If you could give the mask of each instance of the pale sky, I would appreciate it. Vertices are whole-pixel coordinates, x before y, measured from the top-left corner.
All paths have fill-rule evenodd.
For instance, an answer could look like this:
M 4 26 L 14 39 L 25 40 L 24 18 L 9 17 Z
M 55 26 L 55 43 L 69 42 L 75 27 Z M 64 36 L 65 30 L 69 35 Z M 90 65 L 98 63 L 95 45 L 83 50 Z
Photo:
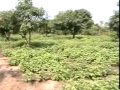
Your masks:
M 113 14 L 113 11 L 116 10 L 118 10 L 119 9 L 117 5 L 117 2 L 120 0 L 33 0 L 33 5 L 37 7 L 42 7 L 47 11 L 50 18 L 54 18 L 54 16 L 58 14 L 59 11 L 63 11 L 71 9 L 73 10 L 78 9 L 82 9 L 82 8 L 86 9 L 91 12 L 93 18 L 91 19 L 93 19 L 95 23 L 99 23 L 100 21 L 107 22 L 109 20 L 110 16 L 114 15 Z M 18 2 L 18 0 L 0 0 L 0 11 L 1 11 L 5 10 L 3 11 L 14 9 Z

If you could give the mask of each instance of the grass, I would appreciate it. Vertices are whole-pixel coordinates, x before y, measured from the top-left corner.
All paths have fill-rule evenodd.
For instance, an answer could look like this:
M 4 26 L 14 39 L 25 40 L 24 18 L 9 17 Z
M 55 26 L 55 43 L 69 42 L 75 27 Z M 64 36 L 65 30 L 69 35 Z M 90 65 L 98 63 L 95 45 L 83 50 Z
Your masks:
M 65 82 L 64 90 L 118 90 L 118 68 L 119 64 L 118 57 L 118 42 L 114 41 L 112 37 L 103 35 L 101 36 L 89 36 L 79 35 L 74 39 L 71 38 L 71 36 L 55 35 L 49 35 L 49 37 L 47 37 L 37 34 L 32 35 L 32 40 L 31 47 L 24 46 L 24 42 L 19 36 L 15 35 L 11 37 L 13 38 L 8 42 L 1 40 L 0 43 L 1 48 L 3 48 L 4 54 L 10 57 L 10 62 L 9 60 L 10 65 L 19 65 L 26 81 L 30 81 L 34 80 L 41 81 L 50 79 Z

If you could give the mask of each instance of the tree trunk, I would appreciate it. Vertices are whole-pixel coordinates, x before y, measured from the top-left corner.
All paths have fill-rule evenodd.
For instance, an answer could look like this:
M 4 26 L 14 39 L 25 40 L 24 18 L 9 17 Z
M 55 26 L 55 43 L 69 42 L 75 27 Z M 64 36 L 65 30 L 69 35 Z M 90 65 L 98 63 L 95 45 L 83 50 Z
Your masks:
M 99 35 L 101 35 L 101 30 L 99 28 Z
M 75 38 L 75 30 L 73 30 L 73 38 Z
M 75 38 L 75 34 L 73 34 L 73 38 Z
M 8 40 L 9 42 L 10 38 L 10 32 L 8 31 L 9 32 L 5 32 L 5 36 L 6 40 Z
M 28 42 L 29 47 L 31 43 L 31 31 L 29 30 Z
M 47 35 L 47 30 L 45 33 L 46 38 L 48 34 Z
M 45 33 L 46 37 L 48 33 L 47 29 L 47 25 L 45 25 Z

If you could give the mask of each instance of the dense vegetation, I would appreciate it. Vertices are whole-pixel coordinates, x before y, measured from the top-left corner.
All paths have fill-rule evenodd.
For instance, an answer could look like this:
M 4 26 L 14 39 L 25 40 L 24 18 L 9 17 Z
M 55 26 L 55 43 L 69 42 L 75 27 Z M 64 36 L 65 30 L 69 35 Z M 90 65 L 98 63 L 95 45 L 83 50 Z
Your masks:
M 10 65 L 18 65 L 23 73 L 26 81 L 35 81 L 33 80 L 41 81 L 50 79 L 59 81 L 63 81 L 65 84 L 65 90 L 118 90 L 118 64 L 119 66 L 118 57 L 118 42 L 115 42 L 112 37 L 108 36 L 86 36 L 82 35 L 80 36 L 76 36 L 76 39 L 72 39 L 71 36 L 57 36 L 49 35 L 49 37 L 44 37 L 43 35 L 35 34 L 34 33 L 33 42 L 31 42 L 32 46 L 30 47 L 25 46 L 23 40 L 19 38 L 21 37 L 16 36 L 12 36 L 13 39 L 9 42 L 1 41 L 1 47 L 4 48 L 4 54 L 10 57 L 10 62 L 9 60 Z M 20 39 L 19 41 L 17 40 Z
M 15 10 L 11 11 L 4 11 L 0 12 L 0 48 L 2 48 L 4 55 L 10 57 L 9 64 L 13 66 L 19 66 L 24 76 L 24 80 L 29 81 L 37 81 L 50 80 L 48 79 L 60 81 L 64 83 L 64 89 L 67 90 L 118 90 L 118 68 L 119 64 L 118 57 L 118 39 L 119 19 L 118 17 L 120 12 L 116 11 L 115 15 L 111 16 L 110 20 L 107 25 L 102 26 L 94 23 L 92 16 L 90 12 L 84 9 L 74 10 L 69 10 L 62 12 L 58 13 L 54 19 L 49 20 L 47 14 L 43 8 L 37 8 L 32 5 L 32 0 L 19 0 L 18 4 Z

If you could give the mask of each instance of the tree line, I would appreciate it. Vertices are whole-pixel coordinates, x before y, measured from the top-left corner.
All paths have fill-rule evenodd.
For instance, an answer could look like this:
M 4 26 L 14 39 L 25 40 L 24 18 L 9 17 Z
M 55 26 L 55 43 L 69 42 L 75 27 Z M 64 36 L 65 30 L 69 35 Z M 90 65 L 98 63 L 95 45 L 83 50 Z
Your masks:
M 73 10 L 68 10 L 63 12 L 59 12 L 58 15 L 56 15 L 54 19 L 50 20 L 50 18 L 49 20 L 47 15 L 46 17 L 45 10 L 42 8 L 38 8 L 33 6 L 32 0 L 19 0 L 18 3 L 18 4 L 15 9 L 16 10 L 5 11 L 1 11 L 0 14 L 0 35 L 8 40 L 10 39 L 11 34 L 17 34 L 21 35 L 22 38 L 25 39 L 28 44 L 30 44 L 31 40 L 31 38 L 32 32 L 36 32 L 46 34 L 46 35 L 49 33 L 58 33 L 60 32 L 65 35 L 70 34 L 75 38 L 75 35 L 78 34 L 82 33 L 85 34 L 100 34 L 100 29 L 104 29 L 99 25 L 94 23 L 93 19 L 92 21 L 92 16 L 90 12 L 89 11 L 85 9 Z M 115 31 L 116 31 L 119 36 L 118 30 L 119 28 L 119 11 L 116 11 L 114 15 L 111 17 L 109 23 L 108 21 L 109 29 Z M 98 32 L 94 32 L 95 29 Z

